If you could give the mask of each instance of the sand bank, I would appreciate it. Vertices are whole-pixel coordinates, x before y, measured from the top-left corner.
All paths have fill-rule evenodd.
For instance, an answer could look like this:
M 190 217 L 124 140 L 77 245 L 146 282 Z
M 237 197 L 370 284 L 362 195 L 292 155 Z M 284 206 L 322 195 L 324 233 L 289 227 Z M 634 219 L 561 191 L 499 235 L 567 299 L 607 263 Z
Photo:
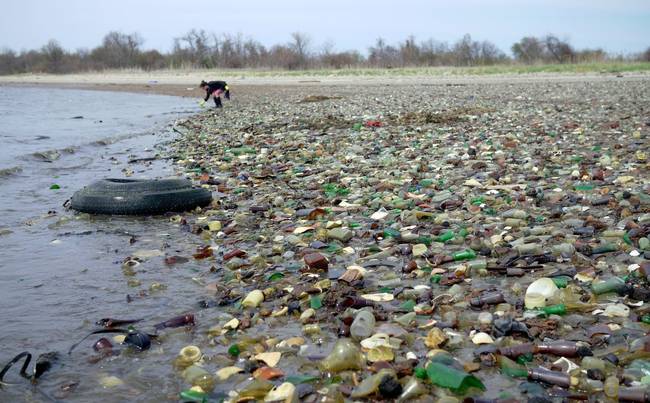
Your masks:
M 152 72 L 130 71 L 115 71 L 58 75 L 46 74 L 31 74 L 0 76 L 0 85 L 20 85 L 116 91 L 122 91 L 196 97 L 201 96 L 202 92 L 198 87 L 200 80 L 225 79 L 238 93 L 254 90 L 259 91 L 261 86 L 272 87 L 294 87 L 351 86 L 366 85 L 370 86 L 397 85 L 458 85 L 521 82 L 519 83 L 546 81 L 551 82 L 596 82 L 616 80 L 646 80 L 650 75 L 643 72 L 634 72 L 621 74 L 605 73 L 587 73 L 581 74 L 561 73 L 507 74 L 477 75 L 400 75 L 387 70 L 385 74 L 369 75 L 355 75 L 352 70 L 349 75 L 298 74 L 294 75 L 290 72 L 256 72 L 244 71 L 212 72 L 204 70 L 176 71 L 165 70 Z

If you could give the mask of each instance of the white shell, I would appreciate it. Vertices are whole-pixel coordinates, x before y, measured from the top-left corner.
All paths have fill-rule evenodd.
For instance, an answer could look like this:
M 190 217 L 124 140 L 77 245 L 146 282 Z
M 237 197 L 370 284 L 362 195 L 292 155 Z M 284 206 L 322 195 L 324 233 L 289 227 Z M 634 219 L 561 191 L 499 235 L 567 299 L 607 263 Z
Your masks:
M 243 372 L 243 369 L 234 366 L 230 366 L 228 367 L 222 368 L 217 371 L 216 370 L 216 375 L 218 379 L 218 380 L 222 381 L 226 380 L 231 376 L 237 373 Z
M 398 349 L 401 344 L 401 340 L 394 338 L 390 338 L 388 334 L 382 333 L 378 333 L 374 335 L 361 341 L 361 346 L 366 349 L 371 349 L 381 347 L 385 347 L 393 349 Z
M 464 183 L 465 186 L 474 187 L 482 187 L 481 183 L 477 181 L 478 180 L 471 178 L 473 179 L 466 180 Z
M 478 345 L 483 344 L 493 344 L 494 342 L 493 338 L 489 335 L 486 333 L 482 332 L 478 332 L 472 337 L 472 341 L 473 343 Z
M 574 277 L 574 279 L 578 280 L 580 282 L 591 282 L 593 281 L 593 277 L 586 275 L 582 273 L 577 273 Z
M 546 277 L 538 279 L 529 285 L 526 291 L 525 305 L 527 309 L 531 309 L 545 306 L 545 300 L 552 297 L 559 289 L 555 284 L 552 279 Z M 540 295 L 542 298 L 543 296 L 544 301 L 538 301 Z M 535 296 L 538 296 L 536 299 Z
M 243 307 L 250 308 L 254 308 L 258 306 L 264 300 L 264 296 L 261 290 L 252 290 L 246 297 L 242 302 L 241 304 Z
M 301 234 L 305 232 L 310 231 L 314 229 L 314 227 L 310 226 L 304 226 L 302 227 L 298 227 L 294 229 L 293 234 Z
M 274 388 L 265 396 L 264 401 L 267 402 L 277 402 L 279 401 L 290 402 L 293 400 L 295 393 L 295 386 L 288 382 L 286 382 Z
M 351 265 L 346 268 L 346 270 L 356 270 L 365 275 L 367 273 L 367 269 L 364 268 L 364 267 L 357 265 Z
M 573 362 L 564 357 L 563 357 L 553 362 L 554 366 L 560 367 L 561 368 L 566 367 L 566 373 L 569 373 L 578 368 L 579 368 L 579 366 Z
M 412 247 L 412 253 L 414 257 L 418 257 L 424 255 L 427 251 L 428 249 L 426 245 L 424 244 L 417 244 Z
M 315 315 L 316 312 L 315 311 L 313 308 L 309 308 L 302 312 L 302 313 L 300 316 L 300 321 L 304 323 L 306 321 L 310 318 Z
M 609 304 L 603 313 L 603 315 L 610 317 L 621 317 L 625 318 L 629 316 L 630 312 L 630 308 L 623 304 Z
M 124 383 L 121 379 L 114 376 L 103 376 L 100 380 L 100 384 L 105 388 L 110 388 L 118 386 L 125 384 Z
M 373 294 L 367 294 L 361 295 L 362 298 L 375 302 L 388 302 L 393 300 L 394 298 L 393 294 L 387 293 L 377 293 Z
M 270 367 L 275 367 L 278 363 L 281 357 L 281 353 L 279 352 L 266 352 L 264 353 L 260 353 L 254 356 L 255 359 L 258 360 L 262 361 L 268 365 Z
M 223 328 L 226 329 L 230 329 L 234 330 L 235 329 L 239 326 L 240 322 L 237 318 L 233 318 L 225 324 L 224 324 Z

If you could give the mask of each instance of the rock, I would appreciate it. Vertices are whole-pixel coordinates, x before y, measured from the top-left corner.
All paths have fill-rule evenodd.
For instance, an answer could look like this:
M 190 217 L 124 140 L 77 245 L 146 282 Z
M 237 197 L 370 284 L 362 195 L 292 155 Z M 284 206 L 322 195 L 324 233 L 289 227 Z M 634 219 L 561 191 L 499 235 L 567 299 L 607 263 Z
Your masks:
M 311 269 L 324 271 L 328 270 L 329 263 L 326 257 L 319 253 L 312 253 L 304 256 L 304 261 L 307 266 Z
M 354 236 L 354 232 L 346 228 L 338 227 L 339 228 L 334 228 L 329 230 L 327 234 L 328 238 L 337 240 L 343 242 L 347 242 Z

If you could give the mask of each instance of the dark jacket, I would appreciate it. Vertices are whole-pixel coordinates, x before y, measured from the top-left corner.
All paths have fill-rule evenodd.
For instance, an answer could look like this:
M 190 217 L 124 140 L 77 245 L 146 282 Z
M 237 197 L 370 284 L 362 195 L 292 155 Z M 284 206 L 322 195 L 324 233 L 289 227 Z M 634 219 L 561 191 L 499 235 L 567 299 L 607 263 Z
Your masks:
M 227 91 L 227 83 L 224 81 L 210 81 L 205 88 L 206 92 L 206 96 L 205 96 L 204 100 L 207 101 L 212 93 L 217 90 Z

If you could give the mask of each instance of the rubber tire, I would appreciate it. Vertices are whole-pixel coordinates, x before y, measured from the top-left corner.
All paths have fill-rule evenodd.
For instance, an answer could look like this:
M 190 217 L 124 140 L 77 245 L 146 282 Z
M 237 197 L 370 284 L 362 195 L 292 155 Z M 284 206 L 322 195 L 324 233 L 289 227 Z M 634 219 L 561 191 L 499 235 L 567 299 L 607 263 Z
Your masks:
M 191 181 L 178 179 L 152 180 L 120 179 L 104 179 L 93 183 L 75 193 L 72 197 L 70 207 L 78 211 L 93 214 L 118 215 L 150 215 L 191 210 L 197 207 L 204 207 L 212 201 L 211 191 L 200 188 L 192 188 Z

